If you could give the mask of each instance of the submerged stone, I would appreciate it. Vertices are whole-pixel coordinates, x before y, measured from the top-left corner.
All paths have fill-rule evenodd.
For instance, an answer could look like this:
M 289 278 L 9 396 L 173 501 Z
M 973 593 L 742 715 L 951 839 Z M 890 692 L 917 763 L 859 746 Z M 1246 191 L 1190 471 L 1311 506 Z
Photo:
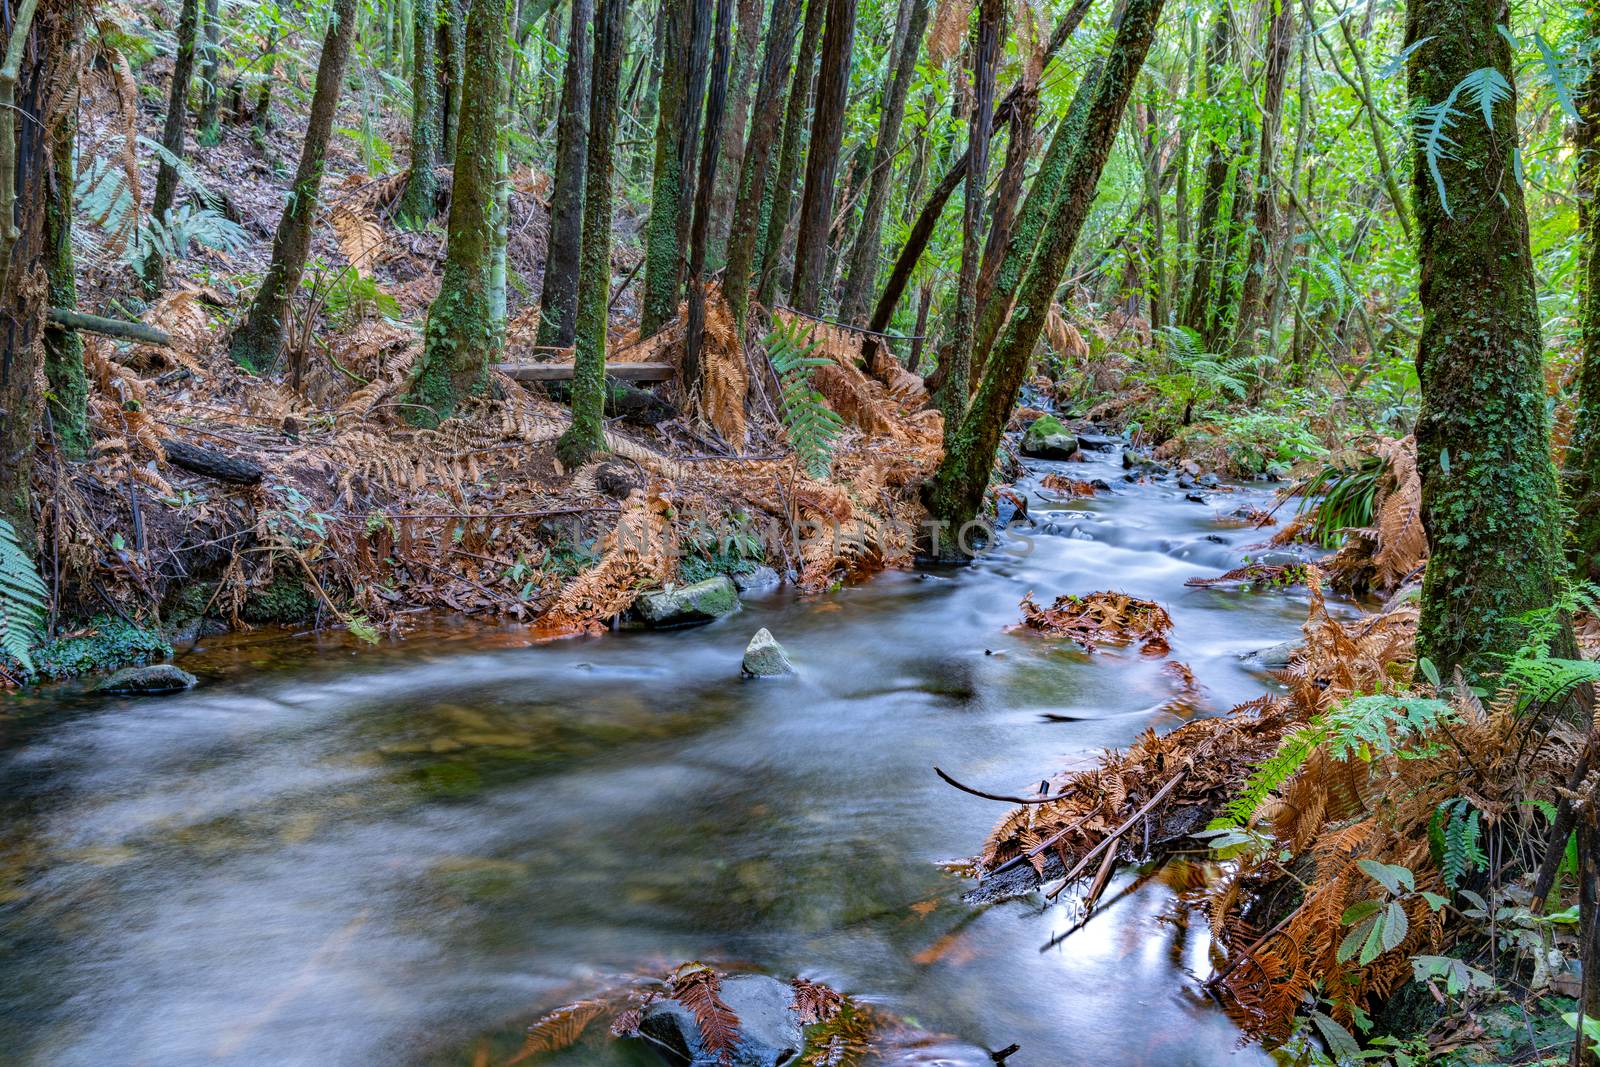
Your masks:
M 197 684 L 197 678 L 172 664 L 158 664 L 149 666 L 128 668 L 118 671 L 98 683 L 90 691 L 94 693 L 112 695 L 155 695 L 176 692 L 191 688 Z
M 722 979 L 717 994 L 739 1020 L 739 1043 L 726 1060 L 707 1050 L 693 1013 L 676 999 L 657 1000 L 645 1008 L 638 1028 L 664 1061 L 677 1067 L 716 1067 L 719 1063 L 736 1067 L 781 1067 L 794 1063 L 805 1045 L 798 1014 L 790 1008 L 795 992 L 790 985 L 763 975 L 735 975 Z
M 741 668 L 742 675 L 750 678 L 787 676 L 795 674 L 796 670 L 788 658 L 782 646 L 764 626 L 757 631 L 748 644 L 743 657 Z
M 641 595 L 635 606 L 637 613 L 646 624 L 654 628 L 667 628 L 708 623 L 739 609 L 738 591 L 731 579 L 722 574 L 702 581 L 674 588 L 652 590 Z

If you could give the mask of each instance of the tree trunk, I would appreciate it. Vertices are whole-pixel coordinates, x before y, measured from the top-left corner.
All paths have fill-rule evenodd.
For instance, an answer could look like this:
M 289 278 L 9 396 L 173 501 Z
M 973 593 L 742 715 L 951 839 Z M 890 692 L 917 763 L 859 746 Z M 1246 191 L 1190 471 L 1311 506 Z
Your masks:
M 743 337 L 750 293 L 750 286 L 763 206 L 768 200 L 770 164 L 780 124 L 789 67 L 802 0 L 774 0 L 747 146 L 743 154 L 728 247 L 723 287 L 739 336 Z
M 270 144 L 267 137 L 272 125 L 271 116 L 272 85 L 275 79 L 277 66 L 276 59 L 271 57 L 267 64 L 264 77 L 259 88 L 252 118 L 252 141 L 259 152 L 270 160 Z M 265 49 L 269 56 L 275 56 L 277 45 L 277 29 L 274 27 L 268 31 Z
M 74 56 L 66 47 L 84 16 L 81 9 L 62 0 L 41 0 L 24 32 L 26 45 L 19 50 L 13 96 L 14 162 L 14 240 L 0 284 L 0 425 L 0 517 L 10 522 L 25 549 L 34 545 L 31 487 L 36 429 L 39 338 L 48 306 L 49 288 L 41 282 L 50 253 L 46 237 L 47 191 L 51 180 L 47 146 L 56 131 L 45 123 L 62 117 L 53 106 L 71 71 L 58 65 Z M 14 21 L 21 5 L 12 5 L 4 13 L 7 45 L 18 28 Z
M 649 337 L 677 315 L 681 282 L 688 206 L 693 185 L 692 161 L 697 140 L 710 21 L 709 0 L 666 0 L 660 17 L 664 19 L 663 61 L 649 218 L 645 238 L 645 275 L 640 337 Z
M 436 209 L 437 183 L 435 173 L 441 140 L 437 66 L 435 51 L 437 12 L 436 0 L 413 0 L 413 50 L 411 135 L 409 168 L 405 186 L 395 212 L 397 222 L 404 228 L 420 228 L 435 216 Z
M 817 87 L 797 236 L 795 276 L 790 298 L 797 311 L 815 315 L 821 310 L 826 282 L 829 241 L 840 151 L 842 147 L 856 17 L 856 0 L 829 0 Z
M 964 152 L 952 164 L 915 219 L 905 245 L 897 258 L 872 316 L 870 328 L 881 331 L 886 328 L 919 260 L 935 229 L 947 200 L 964 178 L 970 157 Z M 1050 61 L 1081 22 L 1094 0 L 1075 0 L 1073 5 L 1056 26 L 1043 58 L 1043 66 L 1046 70 Z M 995 109 L 993 124 L 995 130 L 1012 121 L 1022 96 L 1032 91 L 1025 81 L 1013 86 Z
M 181 159 L 184 154 L 187 119 L 187 96 L 194 69 L 199 0 L 182 0 L 177 35 L 177 50 L 161 144 L 171 156 Z M 175 200 L 178 178 L 176 169 L 168 159 L 161 159 L 149 217 L 153 226 L 163 223 Z M 165 279 L 165 259 L 151 244 L 143 264 L 143 284 L 146 295 L 153 298 L 161 292 Z
M 728 94 L 720 140 L 720 156 L 711 214 L 711 232 L 708 256 L 713 263 L 725 257 L 727 237 L 729 233 L 746 144 L 746 132 L 761 50 L 761 32 L 765 11 L 765 0 L 738 0 L 737 35 L 728 82 Z
M 1080 136 L 1075 141 L 1065 181 L 1047 222 L 1051 240 L 1041 244 L 1022 279 L 1016 306 L 988 359 L 984 379 L 964 419 L 950 441 L 941 464 L 923 493 L 934 521 L 950 533 L 932 537 L 932 554 L 946 558 L 963 558 L 970 554 L 962 533 L 980 512 L 996 450 L 1051 304 L 1093 201 L 1095 190 L 1127 102 L 1145 59 L 1164 0 L 1128 0 L 1117 28 L 1115 39 L 1095 82 Z
M 221 90 L 220 84 L 222 51 L 221 46 L 221 21 L 219 0 L 206 0 L 205 15 L 205 54 L 202 72 L 202 102 L 195 141 L 202 146 L 216 146 L 221 140 L 220 114 Z
M 872 295 L 876 288 L 880 264 L 882 228 L 894 172 L 894 162 L 907 101 L 928 16 L 927 0 L 901 0 L 904 26 L 896 52 L 891 55 L 888 75 L 880 106 L 880 116 L 860 225 L 848 259 L 845 286 L 839 314 L 843 322 L 865 321 Z
M 76 174 L 75 143 L 77 128 L 78 88 L 75 71 L 59 126 L 50 132 L 51 180 L 47 182 L 44 226 L 45 266 L 51 308 L 73 310 L 77 306 L 72 235 L 73 194 Z M 43 334 L 45 376 L 49 392 L 47 402 L 56 445 L 68 459 L 81 459 L 88 455 L 90 444 L 86 405 L 88 394 L 81 333 L 71 329 L 46 329 Z M 75 39 L 80 32 L 74 24 L 69 28 Z
M 1145 251 L 1149 266 L 1147 291 L 1149 295 L 1150 323 L 1158 328 L 1168 324 L 1168 278 L 1164 242 L 1163 191 L 1161 187 L 1160 168 L 1161 130 L 1158 117 L 1156 88 L 1153 82 L 1149 86 L 1146 106 L 1141 124 L 1145 144 L 1141 159 L 1146 201 L 1148 205 L 1148 239 Z
M 467 14 L 464 6 L 467 0 L 443 0 L 446 5 L 436 41 L 436 59 L 439 75 L 440 135 L 440 162 L 453 161 L 456 155 L 459 123 L 458 117 L 462 96 L 466 42 L 462 33 Z
M 594 0 L 572 0 L 569 42 L 558 123 L 556 161 L 550 207 L 550 227 L 542 287 L 538 344 L 564 347 L 573 344 L 578 293 L 578 280 L 584 211 L 584 191 L 592 69 L 589 37 L 594 15 Z
M 1459 666 L 1470 678 L 1498 669 L 1497 655 L 1515 650 L 1526 633 L 1519 615 L 1552 605 L 1560 559 L 1555 476 L 1549 455 L 1540 329 L 1523 192 L 1514 170 L 1517 102 L 1503 5 L 1496 0 L 1412 0 L 1407 11 L 1408 89 L 1414 108 L 1436 107 L 1454 99 L 1457 85 L 1472 72 L 1493 67 L 1510 89 L 1494 109 L 1492 130 L 1475 105 L 1458 111 L 1452 151 L 1430 158 L 1420 137 L 1412 157 L 1419 234 L 1420 302 L 1425 313 L 1416 358 L 1423 399 L 1416 426 L 1423 520 L 1431 548 L 1422 591 L 1417 650 L 1447 678 Z
M 230 344 L 230 354 L 242 367 L 259 373 L 276 369 L 281 359 L 286 317 L 290 300 L 299 287 L 309 248 L 312 222 L 317 207 L 326 154 L 355 27 L 357 0 L 335 0 L 321 54 L 302 152 L 290 196 L 275 233 L 272 259 L 243 324 L 235 333 Z
M 490 277 L 500 109 L 504 91 L 507 9 L 505 0 L 472 0 L 465 25 L 466 53 L 448 226 L 446 259 L 439 292 L 427 314 L 422 360 L 410 385 L 404 417 L 413 425 L 434 426 L 453 415 L 464 397 L 487 386 L 490 363 L 499 361 L 504 339 L 494 319 Z
M 1567 501 L 1573 510 L 1571 558 L 1578 575 L 1592 581 L 1600 579 L 1600 63 L 1592 63 L 1578 102 L 1581 120 L 1576 129 L 1575 146 L 1579 169 L 1579 212 L 1585 281 L 1581 314 L 1581 365 L 1578 396 L 1571 443 L 1563 461 Z M 1591 16 L 1590 23 L 1600 22 L 1600 16 Z
M 1180 318 L 1181 325 L 1203 336 L 1209 331 L 1208 318 L 1217 277 L 1221 272 L 1221 257 L 1226 250 L 1221 211 L 1223 193 L 1227 184 L 1229 165 L 1226 142 L 1213 131 L 1208 131 L 1210 142 L 1207 154 L 1196 235 L 1196 249 L 1193 272 L 1184 309 Z M 1225 4 L 1213 16 L 1212 30 L 1206 53 L 1206 96 L 1217 101 L 1224 76 L 1224 67 L 1230 47 L 1231 26 Z
M 1001 0 L 984 0 L 979 8 L 971 45 L 973 72 L 973 110 L 968 122 L 968 163 L 962 222 L 962 248 L 950 342 L 946 348 L 941 368 L 944 380 L 936 399 L 944 418 L 946 446 L 952 442 L 965 412 L 970 391 L 971 344 L 974 327 L 976 288 L 981 254 L 980 231 L 987 179 L 996 72 L 1005 9 Z
M 1266 41 L 1267 64 L 1263 92 L 1259 150 L 1250 229 L 1237 314 L 1234 325 L 1233 352 L 1237 357 L 1247 354 L 1254 348 L 1254 334 L 1263 312 L 1268 290 L 1267 273 L 1277 235 L 1278 195 L 1275 182 L 1277 141 L 1281 123 L 1281 110 L 1290 56 L 1293 44 L 1294 6 L 1292 0 L 1276 0 L 1277 9 L 1269 25 Z
M 1016 225 L 1018 208 L 1022 195 L 1028 161 L 1033 149 L 1035 123 L 1038 111 L 1037 94 L 1027 94 L 1018 100 L 1010 126 L 1006 155 L 998 181 L 975 294 L 975 307 L 985 309 L 994 292 L 1001 264 Z M 982 368 L 974 364 L 971 386 L 976 387 Z
M 557 451 L 562 463 L 572 470 L 604 448 L 603 421 L 607 390 L 604 377 L 607 321 L 610 295 L 611 193 L 617 94 L 627 10 L 623 0 L 598 0 L 593 32 L 593 57 L 581 265 L 575 344 L 575 369 L 571 392 L 572 424 L 558 441 Z
M 686 397 L 698 392 L 700 373 L 699 356 L 705 317 L 705 271 L 708 240 L 728 85 L 732 23 L 732 0 L 717 0 L 699 167 L 689 245 L 689 275 L 684 358 L 681 369 L 682 384 Z M 729 442 L 738 447 L 743 442 Z
M 817 55 L 828 0 L 806 0 L 806 13 L 784 119 L 782 148 L 777 171 L 763 206 L 764 219 L 757 244 L 762 251 L 759 267 L 758 300 L 769 309 L 776 302 L 785 234 L 788 228 L 796 183 L 799 177 L 806 137 L 805 119 L 813 91 Z

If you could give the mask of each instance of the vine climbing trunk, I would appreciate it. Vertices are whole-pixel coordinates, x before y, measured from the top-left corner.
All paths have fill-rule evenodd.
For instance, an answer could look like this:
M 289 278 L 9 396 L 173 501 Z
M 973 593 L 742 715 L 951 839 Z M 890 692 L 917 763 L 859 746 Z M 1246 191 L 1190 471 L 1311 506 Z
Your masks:
M 1552 604 L 1560 559 L 1555 477 L 1549 451 L 1540 326 L 1523 193 L 1515 165 L 1517 101 L 1505 6 L 1497 0 L 1411 0 L 1407 11 L 1408 91 L 1419 118 L 1413 165 L 1423 321 L 1416 358 L 1422 396 L 1416 431 L 1422 519 L 1431 547 L 1422 590 L 1417 648 L 1447 679 L 1458 666 L 1471 678 L 1497 670 L 1496 655 L 1513 651 L 1525 636 L 1521 615 Z M 1501 90 L 1488 115 L 1462 104 L 1459 88 L 1468 77 L 1491 77 Z M 1449 152 L 1430 150 L 1429 125 L 1453 120 Z
M 259 372 L 275 369 L 281 360 L 289 301 L 300 285 L 309 249 L 312 222 L 318 202 L 326 154 L 355 28 L 357 0 L 335 0 L 321 53 L 302 152 L 290 195 L 276 230 L 271 261 L 243 324 L 235 332 L 230 343 L 230 356 L 244 368 Z
M 581 248 L 592 66 L 590 50 L 590 26 L 594 17 L 594 0 L 572 0 L 569 39 L 557 129 L 557 149 L 550 205 L 550 230 L 541 296 L 541 308 L 538 344 L 564 347 L 573 344 L 578 293 L 578 277 Z
M 405 417 L 415 426 L 434 426 L 453 415 L 463 399 L 487 386 L 490 363 L 497 361 L 503 348 L 503 336 L 495 319 L 491 278 L 500 107 L 504 96 L 507 13 L 506 0 L 472 0 L 465 27 L 467 46 L 447 237 L 446 260 L 438 294 L 429 309 L 424 330 L 424 351 L 406 397 Z
M 998 444 L 1025 375 L 1029 361 L 1093 200 L 1095 191 L 1128 100 L 1151 42 L 1165 0 L 1126 0 L 1111 48 L 1093 85 L 1078 90 L 1091 92 L 1081 133 L 1075 137 L 1063 184 L 1046 224 L 1051 240 L 1041 243 L 1021 280 L 1016 305 L 987 360 L 986 371 L 977 393 L 955 433 L 947 435 L 946 454 L 922 494 L 935 523 L 932 544 L 923 547 L 942 558 L 961 559 L 971 554 L 963 534 L 980 512 Z
M 617 90 L 627 11 L 623 0 L 598 0 L 593 31 L 593 61 L 581 265 L 575 345 L 575 367 L 571 395 L 572 423 L 557 442 L 558 457 L 569 469 L 579 466 L 604 449 L 603 416 L 605 400 L 606 336 L 610 291 L 611 194 L 617 102 Z

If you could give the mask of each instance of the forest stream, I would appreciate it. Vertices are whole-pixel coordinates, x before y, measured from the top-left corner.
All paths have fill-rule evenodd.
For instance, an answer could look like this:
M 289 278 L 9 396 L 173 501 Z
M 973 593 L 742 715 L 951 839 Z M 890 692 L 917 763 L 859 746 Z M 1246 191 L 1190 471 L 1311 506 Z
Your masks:
M 0 1045 L 16 1064 L 502 1064 L 538 1013 L 618 974 L 699 958 L 823 980 L 947 1040 L 931 1041 L 902 1062 L 980 1065 L 1014 1042 L 1013 1067 L 1267 1063 L 1198 987 L 1210 968 L 1204 921 L 1185 922 L 1165 881 L 1124 871 L 1082 930 L 1072 907 L 1032 897 L 977 909 L 960 900 L 971 884 L 942 866 L 972 854 L 1007 807 L 956 791 L 934 776 L 934 765 L 977 787 L 1016 793 L 1138 736 L 1249 699 L 1271 683 L 1240 656 L 1294 637 L 1306 611 L 1303 593 L 1186 589 L 1184 580 L 1233 568 L 1267 533 L 1222 518 L 1242 505 L 1271 506 L 1263 486 L 1209 492 L 1201 505 L 1170 483 L 1129 485 L 1116 452 L 1079 464 L 1034 463 L 1022 484 L 1038 527 L 960 570 L 889 574 L 818 598 L 776 592 L 705 628 L 531 644 L 522 629 L 437 630 L 367 650 L 338 635 L 221 637 L 179 659 L 203 684 L 173 698 L 107 701 L 62 690 L 13 702 L 0 723 Z M 1170 658 L 1190 666 L 1202 690 L 1186 698 L 1165 659 L 1011 632 L 1021 599 L 1111 588 L 1161 602 L 1174 618 Z M 781 640 L 801 672 L 797 680 L 740 681 L 744 643 L 763 625 Z M 1065 503 L 1036 484 L 1047 468 L 1113 483 L 1113 491 Z M 551 1058 L 561 1063 L 653 1063 L 649 1052 L 604 1040 Z

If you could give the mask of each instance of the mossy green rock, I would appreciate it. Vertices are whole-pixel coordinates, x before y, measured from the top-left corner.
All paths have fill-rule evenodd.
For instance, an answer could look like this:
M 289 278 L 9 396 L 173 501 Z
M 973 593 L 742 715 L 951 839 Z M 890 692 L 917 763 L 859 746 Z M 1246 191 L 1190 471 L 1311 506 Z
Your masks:
M 90 692 L 107 695 L 157 695 L 182 691 L 197 685 L 197 678 L 172 664 L 158 664 L 147 666 L 121 669 L 93 686 Z
M 723 574 L 712 578 L 679 587 L 654 590 L 642 594 L 635 607 L 638 614 L 645 624 L 655 629 L 704 624 L 737 611 L 739 607 L 737 588 L 731 579 Z
M 1067 459 L 1078 450 L 1078 441 L 1057 419 L 1049 415 L 1044 415 L 1029 425 L 1023 435 L 1020 448 L 1023 454 L 1034 458 L 1057 459 Z

